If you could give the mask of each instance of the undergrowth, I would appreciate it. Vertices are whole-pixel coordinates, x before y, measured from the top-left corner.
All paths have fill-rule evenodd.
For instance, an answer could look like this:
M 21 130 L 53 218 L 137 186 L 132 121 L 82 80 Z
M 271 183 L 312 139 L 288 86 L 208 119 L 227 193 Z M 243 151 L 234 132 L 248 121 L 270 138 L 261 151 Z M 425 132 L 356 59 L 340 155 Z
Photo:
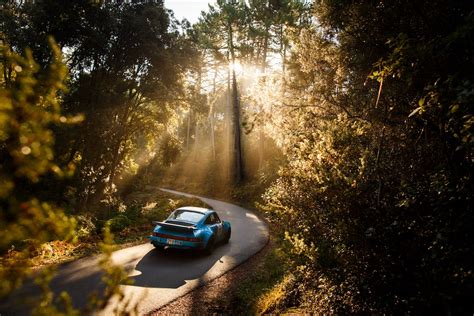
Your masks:
M 34 255 L 31 261 L 34 268 L 54 264 L 58 264 L 100 253 L 100 245 L 103 239 L 102 231 L 106 224 L 110 227 L 110 231 L 114 234 L 114 242 L 119 249 L 147 242 L 147 237 L 153 229 L 152 222 L 164 220 L 175 209 L 184 206 L 194 206 L 210 208 L 210 206 L 198 199 L 178 196 L 155 190 L 150 190 L 143 192 L 137 192 L 127 197 L 123 202 L 108 213 L 109 217 L 100 219 L 88 214 L 76 216 L 77 223 L 76 232 L 77 240 L 73 242 L 61 241 L 57 240 L 45 243 L 31 251 Z M 18 249 L 13 249 L 5 256 L 14 256 Z M 32 247 L 27 239 L 21 247 Z

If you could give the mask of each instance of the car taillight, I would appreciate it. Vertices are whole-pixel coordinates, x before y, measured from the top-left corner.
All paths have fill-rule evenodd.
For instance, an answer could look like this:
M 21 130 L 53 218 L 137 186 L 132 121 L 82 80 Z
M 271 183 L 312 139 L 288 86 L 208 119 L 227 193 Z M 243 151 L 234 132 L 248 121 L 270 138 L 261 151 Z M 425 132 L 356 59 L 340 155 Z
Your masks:
M 193 242 L 200 242 L 201 240 L 202 239 L 191 237 L 176 236 L 154 232 L 153 231 L 153 236 L 163 238 L 179 240 Z

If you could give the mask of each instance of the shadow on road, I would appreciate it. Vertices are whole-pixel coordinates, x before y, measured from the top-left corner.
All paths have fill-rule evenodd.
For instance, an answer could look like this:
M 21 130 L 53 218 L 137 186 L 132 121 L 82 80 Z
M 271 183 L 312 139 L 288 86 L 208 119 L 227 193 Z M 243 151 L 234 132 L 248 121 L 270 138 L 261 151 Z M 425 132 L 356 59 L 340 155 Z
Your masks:
M 221 246 L 210 256 L 206 256 L 200 253 L 193 251 L 188 251 L 172 249 L 162 250 L 152 249 L 138 262 L 135 268 L 135 272 L 129 277 L 133 282 L 133 286 L 156 288 L 177 288 L 185 284 L 187 280 L 199 279 L 201 282 L 205 282 L 205 274 L 210 270 L 223 254 L 227 252 L 228 245 Z
M 58 273 L 49 284 L 56 298 L 64 291 L 71 297 L 74 308 L 84 308 L 89 301 L 90 296 L 96 292 L 100 296 L 105 287 L 101 280 L 103 274 L 95 258 L 87 258 L 85 259 L 63 264 L 58 267 Z M 42 291 L 32 278 L 26 280 L 25 284 L 19 289 L 10 295 L 6 301 L 0 304 L 0 315 L 30 315 L 33 306 L 38 306 Z

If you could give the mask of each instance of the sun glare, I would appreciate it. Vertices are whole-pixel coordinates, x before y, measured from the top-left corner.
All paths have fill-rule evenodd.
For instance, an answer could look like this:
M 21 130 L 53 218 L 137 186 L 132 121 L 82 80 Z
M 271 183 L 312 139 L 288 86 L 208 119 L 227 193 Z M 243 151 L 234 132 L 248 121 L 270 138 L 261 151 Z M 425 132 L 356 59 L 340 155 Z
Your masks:
M 229 67 L 231 71 L 234 71 L 238 73 L 242 71 L 243 70 L 243 66 L 242 65 L 239 61 L 237 61 L 229 63 Z

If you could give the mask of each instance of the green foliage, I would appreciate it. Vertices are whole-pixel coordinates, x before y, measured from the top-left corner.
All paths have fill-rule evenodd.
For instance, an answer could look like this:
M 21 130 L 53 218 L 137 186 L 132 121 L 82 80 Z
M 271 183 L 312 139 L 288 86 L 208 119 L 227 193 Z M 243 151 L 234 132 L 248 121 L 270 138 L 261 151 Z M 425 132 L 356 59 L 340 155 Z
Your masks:
M 0 254 L 2 256 L 0 296 L 5 296 L 17 287 L 28 273 L 29 260 L 31 253 L 43 243 L 55 239 L 73 240 L 74 234 L 75 220 L 65 215 L 63 211 L 52 203 L 42 200 L 38 196 L 38 189 L 46 177 L 61 177 L 70 173 L 73 169 L 73 165 L 61 166 L 54 160 L 53 148 L 54 140 L 52 129 L 53 125 L 63 125 L 77 121 L 77 118 L 67 118 L 61 115 L 58 94 L 65 90 L 64 81 L 68 72 L 61 60 L 60 50 L 52 40 L 49 41 L 55 57 L 45 71 L 35 62 L 29 50 L 24 57 L 12 53 L 8 47 L 2 47 L 1 51 L 6 61 L 2 66 L 6 70 L 11 71 L 11 75 L 1 88 L 0 93 L 1 140 L 0 147 Z M 21 241 L 30 240 L 29 247 L 21 249 Z M 20 250 L 13 254 L 12 250 Z M 21 270 L 16 267 L 25 266 Z
M 121 231 L 130 225 L 131 223 L 130 219 L 124 214 L 120 214 L 116 216 L 107 221 L 110 227 L 110 231 L 113 232 L 117 232 Z
M 368 1 L 345 3 L 338 1 L 316 1 L 315 8 L 318 25 L 301 33 L 286 81 L 286 95 L 281 102 L 280 116 L 285 117 L 278 129 L 288 162 L 280 171 L 279 178 L 266 193 L 266 209 L 273 212 L 272 217 L 287 224 L 286 238 L 293 246 L 294 276 L 298 281 L 293 286 L 299 297 L 300 306 L 318 313 L 396 313 L 472 313 L 472 303 L 466 293 L 472 293 L 474 284 L 471 255 L 474 226 L 472 197 L 474 192 L 472 173 L 472 74 L 473 36 L 472 19 L 474 7 L 464 2 L 428 1 L 417 2 L 399 1 L 379 4 Z

